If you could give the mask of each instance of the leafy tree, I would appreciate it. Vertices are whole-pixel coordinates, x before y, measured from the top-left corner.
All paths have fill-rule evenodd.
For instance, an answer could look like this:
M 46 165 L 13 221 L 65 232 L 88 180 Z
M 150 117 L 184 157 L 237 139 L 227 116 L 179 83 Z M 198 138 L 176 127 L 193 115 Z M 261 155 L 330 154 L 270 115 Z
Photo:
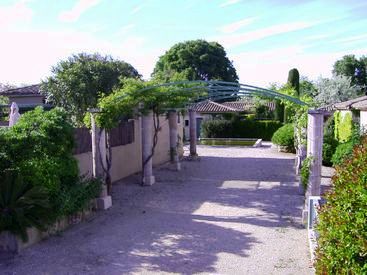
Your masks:
M 52 68 L 52 75 L 45 80 L 42 84 L 42 90 L 47 97 L 47 101 L 64 108 L 73 116 L 75 122 L 79 123 L 83 120 L 84 115 L 88 108 L 96 107 L 98 98 L 103 95 L 107 95 L 111 93 L 113 89 L 119 86 L 119 78 L 124 77 L 141 78 L 136 69 L 124 61 L 116 60 L 109 56 L 103 56 L 97 53 L 93 54 L 80 53 L 82 54 L 73 55 L 66 60 L 60 62 Z
M 324 78 L 319 78 L 316 84 L 318 91 L 318 95 L 314 99 L 317 104 L 318 105 L 322 106 L 334 103 L 348 100 L 354 98 L 358 96 L 358 89 L 352 83 L 350 77 L 344 76 L 336 76 L 330 79 Z
M 307 78 L 302 76 L 300 80 L 300 95 L 307 95 L 313 97 L 317 95 L 317 89 L 314 83 Z
M 288 74 L 288 79 L 287 83 L 296 91 L 296 96 L 299 97 L 300 95 L 300 76 L 298 70 L 295 68 L 294 68 L 290 70 Z
M 228 58 L 224 49 L 218 42 L 208 42 L 204 40 L 193 40 L 176 44 L 163 55 L 159 59 L 152 74 L 155 79 L 159 79 L 167 81 L 171 81 L 171 76 L 176 72 L 185 74 L 187 80 L 220 80 L 232 82 L 238 82 L 238 77 L 236 71 L 232 63 Z
M 341 59 L 336 61 L 333 66 L 333 72 L 335 75 L 344 76 L 350 77 L 353 85 L 358 85 L 362 86 L 367 84 L 367 74 L 366 70 L 367 64 L 367 57 L 363 56 L 359 59 L 356 58 L 355 55 L 346 55 Z

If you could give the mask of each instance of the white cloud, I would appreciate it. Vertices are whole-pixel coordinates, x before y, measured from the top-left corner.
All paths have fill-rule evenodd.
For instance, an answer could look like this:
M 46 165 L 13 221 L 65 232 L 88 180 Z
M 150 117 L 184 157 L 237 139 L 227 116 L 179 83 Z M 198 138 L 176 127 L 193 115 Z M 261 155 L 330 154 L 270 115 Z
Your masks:
M 24 1 L 18 1 L 13 4 L 14 5 L 4 6 L 0 6 L 0 29 L 4 30 L 5 29 L 19 23 L 28 23 L 32 20 L 33 14 L 33 13 L 32 9 L 27 6 L 28 1 L 22 0 Z
M 249 17 L 251 18 L 246 18 L 242 20 L 234 22 L 230 24 L 225 25 L 220 27 L 218 30 L 223 33 L 231 33 L 235 32 L 240 29 L 251 24 L 255 21 L 256 18 L 254 17 Z
M 293 23 L 280 24 L 252 31 L 239 34 L 222 35 L 222 36 L 215 37 L 212 39 L 218 41 L 226 47 L 229 48 L 250 42 L 266 38 L 272 36 L 299 30 L 307 28 L 312 26 L 316 23 L 300 22 L 291 22 Z
M 95 6 L 100 3 L 100 0 L 79 0 L 72 8 L 71 10 L 61 12 L 59 15 L 59 20 L 63 22 L 74 22 L 78 20 L 81 15 L 89 9 Z
M 224 7 L 236 4 L 242 1 L 240 0 L 228 0 L 226 1 L 219 5 L 221 6 L 218 7 Z
M 122 26 L 119 31 L 116 32 L 116 36 L 123 36 L 125 35 L 131 30 L 135 27 L 135 24 L 127 24 L 129 25 Z
M 131 11 L 131 15 L 133 15 L 141 11 L 145 6 L 145 4 L 142 4 L 137 6 Z

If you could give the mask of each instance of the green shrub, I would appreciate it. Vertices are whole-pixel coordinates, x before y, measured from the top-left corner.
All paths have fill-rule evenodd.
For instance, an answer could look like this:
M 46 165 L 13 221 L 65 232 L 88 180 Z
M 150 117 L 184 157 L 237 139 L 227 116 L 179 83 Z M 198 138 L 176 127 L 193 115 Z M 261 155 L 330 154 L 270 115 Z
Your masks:
M 334 135 L 334 129 L 335 125 L 333 116 L 329 117 L 329 118 L 325 124 L 324 131 L 323 146 L 322 157 L 322 161 L 323 165 L 328 166 L 332 166 L 332 157 L 334 154 L 339 143 L 338 142 L 335 138 Z
M 274 144 L 286 147 L 287 151 L 292 152 L 296 151 L 295 150 L 294 143 L 294 125 L 292 124 L 285 124 L 285 125 L 278 129 L 274 134 L 271 140 Z
M 302 166 L 300 172 L 301 181 L 303 188 L 304 191 L 308 190 L 307 189 L 309 178 L 310 172 L 310 168 L 313 158 L 310 156 L 309 156 L 302 162 Z
M 99 183 L 93 181 L 91 182 L 80 179 L 76 160 L 72 155 L 73 143 L 74 139 L 73 134 L 73 128 L 67 117 L 66 113 L 59 109 L 55 109 L 45 112 L 41 108 L 37 108 L 33 111 L 28 112 L 21 116 L 17 124 L 12 127 L 0 130 L 0 171 L 7 169 L 14 169 L 18 170 L 24 181 L 31 186 L 44 190 L 50 203 L 51 211 L 49 211 L 48 222 L 51 223 L 60 217 L 71 214 L 82 209 L 90 199 L 94 198 L 98 193 L 98 187 Z
M 264 140 L 270 140 L 274 132 L 282 126 L 281 122 L 273 121 L 259 121 L 251 119 L 247 119 L 243 120 L 236 119 L 231 121 L 219 120 L 212 120 L 204 121 L 201 125 L 201 137 L 206 138 L 260 138 Z
M 24 182 L 18 171 L 8 169 L 0 173 L 0 232 L 4 231 L 8 231 L 21 237 L 24 241 L 28 241 L 27 228 L 33 226 L 39 229 L 43 230 L 50 219 L 51 208 L 47 192 L 41 187 L 35 187 L 28 183 Z
M 344 160 L 350 156 L 352 154 L 354 146 L 360 143 L 359 129 L 358 127 L 354 127 L 351 138 L 348 142 L 342 143 L 337 146 L 334 154 L 333 155 L 331 160 L 334 166 L 339 165 L 344 162 Z
M 333 184 L 331 190 L 325 194 L 326 204 L 321 207 L 319 214 L 319 218 L 317 229 L 319 236 L 315 267 L 316 265 L 317 274 L 367 274 L 367 172 L 367 140 L 365 137 L 362 143 L 354 147 L 352 155 L 339 166 L 336 167 L 336 172 L 332 179 Z
M 346 142 L 351 138 L 353 130 L 353 125 L 352 116 L 351 112 L 346 113 L 343 117 L 341 111 L 337 111 L 334 113 L 335 125 L 335 139 L 342 143 Z

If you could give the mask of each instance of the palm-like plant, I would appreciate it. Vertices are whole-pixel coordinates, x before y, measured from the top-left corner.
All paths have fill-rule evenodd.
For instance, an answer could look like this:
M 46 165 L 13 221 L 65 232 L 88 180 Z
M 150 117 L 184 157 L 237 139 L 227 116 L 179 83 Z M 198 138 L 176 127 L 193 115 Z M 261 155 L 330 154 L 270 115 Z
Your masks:
M 0 173 L 0 232 L 7 231 L 19 236 L 20 236 L 23 241 L 28 241 L 27 228 L 34 226 L 40 230 L 44 230 L 51 216 L 51 209 L 48 198 L 48 194 L 41 188 L 24 182 L 18 170 L 9 169 Z

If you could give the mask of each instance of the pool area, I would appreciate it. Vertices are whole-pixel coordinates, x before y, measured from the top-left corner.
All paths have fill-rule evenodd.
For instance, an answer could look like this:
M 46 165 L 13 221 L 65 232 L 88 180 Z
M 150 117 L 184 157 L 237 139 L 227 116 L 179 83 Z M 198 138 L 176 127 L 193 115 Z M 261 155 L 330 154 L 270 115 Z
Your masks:
M 201 138 L 198 140 L 198 144 L 202 145 L 219 146 L 241 146 L 256 147 L 260 147 L 261 145 L 262 140 L 260 139 L 239 138 Z

